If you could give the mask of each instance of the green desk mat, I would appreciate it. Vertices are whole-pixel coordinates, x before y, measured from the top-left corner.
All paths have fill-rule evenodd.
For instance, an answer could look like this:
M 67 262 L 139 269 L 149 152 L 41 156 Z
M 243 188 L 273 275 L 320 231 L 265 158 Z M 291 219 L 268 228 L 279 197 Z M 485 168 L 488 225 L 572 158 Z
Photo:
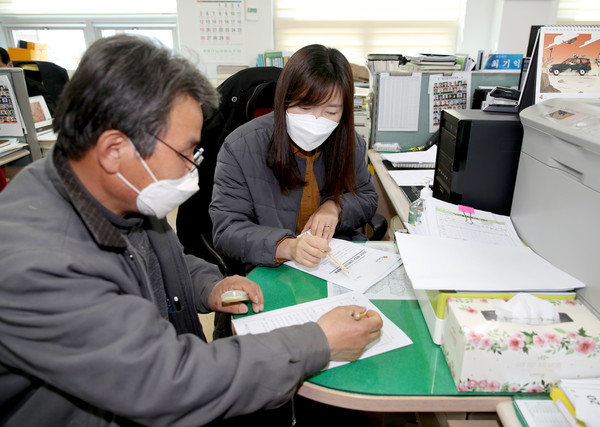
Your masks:
M 312 377 L 308 381 L 314 384 L 341 391 L 370 395 L 440 395 L 463 396 L 486 395 L 485 393 L 466 393 L 458 392 L 452 378 L 441 348 L 432 341 L 417 300 L 374 300 L 373 303 L 411 338 L 413 344 L 408 346 L 322 372 Z M 261 285 L 265 298 L 265 311 L 268 311 L 326 297 L 327 293 L 326 281 L 284 265 L 275 268 L 257 267 L 247 277 Z

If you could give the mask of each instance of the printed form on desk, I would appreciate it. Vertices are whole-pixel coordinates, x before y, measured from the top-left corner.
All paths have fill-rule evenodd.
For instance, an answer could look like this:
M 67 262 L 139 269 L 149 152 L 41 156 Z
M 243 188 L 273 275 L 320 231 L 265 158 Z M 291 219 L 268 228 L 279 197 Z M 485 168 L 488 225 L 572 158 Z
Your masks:
M 560 412 L 552 400 L 546 399 L 517 399 L 513 401 L 516 408 L 526 423 L 528 427 L 566 427 L 571 425 L 565 417 Z
M 312 321 L 316 322 L 321 316 L 336 307 L 348 305 L 357 305 L 377 312 L 383 320 L 383 325 L 380 338 L 369 345 L 359 359 L 363 359 L 412 344 L 412 340 L 397 326 L 392 322 L 362 294 L 353 292 L 321 299 L 288 307 L 232 320 L 237 335 L 265 333 L 281 327 L 303 324 Z M 348 363 L 331 361 L 325 369 L 330 369 Z
M 481 210 L 475 210 L 471 213 L 462 212 L 460 206 L 439 200 L 432 197 L 426 200 L 424 213 L 421 218 L 421 223 L 415 226 L 408 224 L 407 226 L 411 234 L 425 235 L 463 240 L 507 246 L 524 246 L 517 233 L 510 217 Z
M 409 279 L 402 264 L 394 270 L 365 291 L 364 294 L 369 300 L 413 300 L 417 299 Z M 367 241 L 363 245 L 376 249 L 392 253 L 397 255 L 398 251 L 397 244 L 393 241 Z M 327 283 L 327 294 L 329 297 L 341 294 L 351 292 L 349 289 L 329 281 Z
M 364 244 L 360 244 L 334 238 L 330 241 L 329 245 L 332 249 L 331 253 L 342 263 L 349 273 L 344 272 L 330 257 L 324 258 L 316 268 L 310 268 L 299 264 L 294 261 L 288 261 L 284 264 L 357 292 L 363 293 L 402 264 L 400 255 L 372 248 Z

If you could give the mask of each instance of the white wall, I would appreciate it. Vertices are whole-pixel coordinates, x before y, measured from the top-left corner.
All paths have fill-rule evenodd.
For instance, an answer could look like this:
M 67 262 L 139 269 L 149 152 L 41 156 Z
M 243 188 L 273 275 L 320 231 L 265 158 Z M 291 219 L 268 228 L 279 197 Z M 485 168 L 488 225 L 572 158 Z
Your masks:
M 525 54 L 529 38 L 530 29 L 532 25 L 548 25 L 556 23 L 559 0 L 466 0 L 466 4 L 462 27 L 459 31 L 457 46 L 457 52 L 468 53 L 474 58 L 478 50 L 484 50 L 488 53 L 506 53 Z
M 242 52 L 234 62 L 228 61 L 224 62 L 229 64 L 255 66 L 257 54 L 274 48 L 274 20 L 272 0 L 244 0 L 243 4 L 245 9 L 252 8 L 257 10 L 256 14 L 244 14 L 243 21 L 243 40 L 241 44 L 232 47 L 241 47 Z M 197 2 L 186 0 L 177 0 L 177 19 L 179 38 L 180 52 L 198 64 L 199 68 L 211 79 L 216 80 L 216 65 L 220 62 L 215 62 L 213 58 L 209 58 L 202 54 L 198 21 L 199 17 Z
M 528 42 L 531 25 L 555 24 L 559 0 L 465 0 L 463 13 L 458 34 L 456 52 L 470 54 L 474 59 L 480 49 L 488 53 L 525 53 Z M 258 21 L 245 20 L 243 51 L 240 65 L 254 66 L 257 53 L 274 48 L 274 20 L 272 0 L 245 0 L 245 7 L 256 7 L 258 11 Z M 178 23 L 180 44 L 183 53 L 192 52 L 199 56 L 198 37 L 195 32 L 197 15 L 192 8 L 195 4 L 187 0 L 178 0 Z M 216 64 L 209 63 L 201 67 L 212 79 Z

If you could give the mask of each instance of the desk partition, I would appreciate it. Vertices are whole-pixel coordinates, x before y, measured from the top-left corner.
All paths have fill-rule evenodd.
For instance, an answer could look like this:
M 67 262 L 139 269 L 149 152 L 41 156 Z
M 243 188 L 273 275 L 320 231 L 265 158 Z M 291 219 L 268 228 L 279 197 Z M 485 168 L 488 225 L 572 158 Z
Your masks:
M 371 129 L 370 148 L 376 142 L 398 142 L 403 149 L 425 145 L 433 134 L 429 130 L 429 80 L 432 75 L 446 74 L 451 76 L 452 72 L 442 71 L 434 72 L 428 71 L 422 73 L 421 87 L 419 93 L 419 100 L 418 129 L 414 131 L 395 131 L 378 129 L 378 116 L 382 113 L 378 111 L 379 105 L 379 82 L 382 72 L 377 73 L 372 77 L 371 84 L 372 97 L 371 106 L 372 115 L 371 120 Z M 500 86 L 510 87 L 518 85 L 520 73 L 515 70 L 483 70 L 469 72 L 471 76 L 470 100 L 478 87 L 485 86 L 489 87 Z M 399 78 L 412 74 L 409 72 L 393 72 L 389 74 Z M 398 103 L 405 102 L 399 98 Z

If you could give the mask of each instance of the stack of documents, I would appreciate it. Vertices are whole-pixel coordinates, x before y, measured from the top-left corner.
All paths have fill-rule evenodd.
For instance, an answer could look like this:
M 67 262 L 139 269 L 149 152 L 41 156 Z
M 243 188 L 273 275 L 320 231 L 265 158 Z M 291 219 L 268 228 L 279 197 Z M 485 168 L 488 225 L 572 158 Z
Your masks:
M 7 139 L 0 139 L 0 157 L 3 157 L 28 146 L 28 144 L 23 142 L 19 142 L 16 138 L 9 138 Z
M 589 426 L 600 425 L 598 421 L 600 418 L 600 378 L 591 378 L 587 379 L 564 379 L 560 381 L 559 385 L 552 390 L 550 394 L 551 397 L 560 411 L 569 421 L 573 425 L 578 425 Z
M 463 67 L 457 63 L 457 55 L 420 54 L 422 55 L 412 57 L 407 55 L 407 58 L 412 66 L 413 65 L 415 69 L 422 70 L 462 70 Z
M 463 207 L 443 202 L 433 198 L 427 198 L 422 223 L 411 229 L 411 235 L 396 233 L 396 241 L 408 276 L 411 280 L 414 289 L 490 292 L 558 292 L 569 291 L 586 285 L 552 265 L 523 244 L 520 240 L 509 217 L 471 209 L 469 214 Z
M 437 146 L 435 145 L 424 151 L 413 151 L 397 153 L 385 153 L 381 155 L 383 160 L 388 162 L 394 168 L 389 171 L 390 175 L 394 180 L 398 186 L 423 186 L 429 183 L 433 182 L 435 165 L 437 152 Z

